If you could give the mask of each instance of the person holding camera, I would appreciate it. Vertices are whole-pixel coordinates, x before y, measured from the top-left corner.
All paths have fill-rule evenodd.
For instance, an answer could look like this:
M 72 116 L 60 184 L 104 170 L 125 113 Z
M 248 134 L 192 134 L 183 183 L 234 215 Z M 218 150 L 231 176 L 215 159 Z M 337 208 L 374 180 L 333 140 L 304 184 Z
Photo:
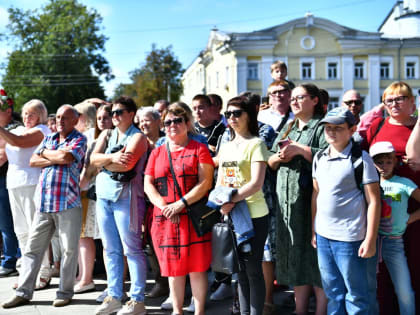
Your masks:
M 135 102 L 129 97 L 122 96 L 113 102 L 112 109 L 112 122 L 115 127 L 108 138 L 108 131 L 103 131 L 99 137 L 95 148 L 91 156 L 91 164 L 102 169 L 96 179 L 96 190 L 97 200 L 96 205 L 98 224 L 106 255 L 106 264 L 108 283 L 108 295 L 100 306 L 96 309 L 95 314 L 105 315 L 118 311 L 118 315 L 127 314 L 145 314 L 144 295 L 147 270 L 145 257 L 142 248 L 141 227 L 145 211 L 145 205 L 143 185 L 143 171 L 147 156 L 147 139 L 133 123 L 137 108 Z M 124 255 L 127 256 L 128 266 L 131 278 L 130 299 L 122 309 Z

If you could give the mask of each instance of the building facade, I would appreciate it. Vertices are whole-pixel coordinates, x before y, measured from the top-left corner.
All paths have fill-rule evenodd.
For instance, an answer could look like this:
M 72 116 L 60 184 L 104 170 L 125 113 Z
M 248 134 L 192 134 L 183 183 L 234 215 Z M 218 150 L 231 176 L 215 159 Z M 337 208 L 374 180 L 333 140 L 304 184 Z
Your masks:
M 263 30 L 246 33 L 225 33 L 216 29 L 212 30 L 206 47 L 186 70 L 183 76 L 184 92 L 182 100 L 188 104 L 194 95 L 201 93 L 207 94 L 214 93 L 218 94 L 226 101 L 244 91 L 251 91 L 264 96 L 271 81 L 270 66 L 274 61 L 281 60 L 288 65 L 288 79 L 297 84 L 309 82 L 329 91 L 331 107 L 337 106 L 344 91 L 354 88 L 360 92 L 365 101 L 365 111 L 380 103 L 383 90 L 394 80 L 403 80 L 410 84 L 416 92 L 420 87 L 419 75 L 420 65 L 420 0 L 397 1 L 376 32 L 366 32 L 349 28 L 326 19 L 316 17 L 308 13 L 305 17 L 297 19 Z

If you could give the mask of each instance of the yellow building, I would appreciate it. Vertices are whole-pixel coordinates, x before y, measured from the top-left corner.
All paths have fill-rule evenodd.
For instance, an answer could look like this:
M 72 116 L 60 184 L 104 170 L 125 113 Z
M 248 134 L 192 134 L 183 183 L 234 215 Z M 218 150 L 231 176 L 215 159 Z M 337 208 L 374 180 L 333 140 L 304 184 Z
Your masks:
M 326 19 L 316 17 L 308 13 L 305 17 L 297 19 L 269 28 L 247 33 L 225 33 L 216 29 L 212 30 L 206 47 L 186 70 L 183 75 L 184 93 L 182 100 L 189 104 L 194 95 L 216 93 L 223 98 L 224 102 L 244 91 L 251 91 L 264 96 L 268 86 L 271 82 L 270 67 L 274 61 L 281 60 L 288 65 L 288 79 L 297 84 L 309 82 L 327 90 L 330 95 L 330 106 L 337 106 L 344 91 L 354 88 L 358 90 L 364 99 L 365 110 L 371 108 L 380 102 L 383 90 L 394 80 L 403 80 L 410 84 L 416 92 L 420 85 L 419 77 L 420 39 L 420 0 L 397 1 L 377 32 L 366 32 L 349 28 Z

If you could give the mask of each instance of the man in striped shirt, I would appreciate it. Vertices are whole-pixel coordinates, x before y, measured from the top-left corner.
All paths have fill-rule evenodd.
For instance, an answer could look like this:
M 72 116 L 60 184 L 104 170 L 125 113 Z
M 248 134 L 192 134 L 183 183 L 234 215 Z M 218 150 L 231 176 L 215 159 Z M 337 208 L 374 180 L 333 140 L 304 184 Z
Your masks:
M 79 180 L 80 173 L 82 169 L 86 148 L 86 137 L 80 133 L 74 128 L 78 120 L 78 113 L 71 105 L 63 105 L 58 109 L 56 117 L 57 133 L 47 136 L 32 156 L 30 162 L 31 167 L 41 167 L 42 169 L 35 197 L 38 210 L 35 215 L 31 232 L 22 261 L 22 266 L 16 296 L 2 304 L 3 308 L 11 308 L 29 303 L 33 293 L 42 258 L 56 229 L 57 230 L 63 249 L 60 274 L 61 274 L 59 289 L 52 305 L 57 307 L 67 305 L 71 301 L 73 294 L 74 281 L 76 273 L 78 254 L 78 244 L 81 227 L 81 210 Z

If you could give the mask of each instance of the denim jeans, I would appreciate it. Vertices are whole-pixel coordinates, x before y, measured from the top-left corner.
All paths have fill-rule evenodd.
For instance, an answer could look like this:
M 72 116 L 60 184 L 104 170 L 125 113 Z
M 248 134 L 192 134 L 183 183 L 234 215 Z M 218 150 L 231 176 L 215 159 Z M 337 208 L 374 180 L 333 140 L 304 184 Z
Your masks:
M 3 243 L 3 249 L 4 259 L 1 263 L 2 267 L 11 269 L 15 269 L 16 265 L 17 256 L 19 256 L 19 246 L 18 241 L 16 235 L 14 231 L 14 227 L 10 205 L 9 200 L 8 192 L 6 188 L 6 176 L 0 176 L 0 230 L 2 235 Z
M 396 295 L 397 294 L 400 313 L 406 315 L 415 315 L 415 299 L 414 292 L 412 288 L 410 274 L 404 249 L 403 238 L 391 238 L 382 236 L 381 239 L 382 246 L 381 247 L 381 252 L 382 258 L 385 263 L 393 283 Z M 380 244 L 378 246 L 379 249 Z
M 113 202 L 99 197 L 96 203 L 97 217 L 100 232 L 106 255 L 105 263 L 106 262 L 108 281 L 108 295 L 121 300 L 123 295 L 123 267 L 124 269 L 123 255 L 127 256 L 127 261 L 131 279 L 131 286 L 130 293 L 131 299 L 143 302 L 144 300 L 145 285 L 147 273 L 146 262 L 142 246 L 141 231 L 135 233 L 129 230 L 130 214 L 130 203 L 129 199 L 124 199 Z M 143 221 L 144 213 L 139 213 L 140 224 Z M 144 202 L 144 200 L 138 200 L 139 203 Z M 144 209 L 145 207 L 138 208 Z
M 362 241 L 347 242 L 332 240 L 317 235 L 317 247 L 318 261 L 323 287 L 328 300 L 328 315 L 348 314 L 369 315 L 369 288 L 367 280 L 367 259 L 358 257 L 358 251 Z

